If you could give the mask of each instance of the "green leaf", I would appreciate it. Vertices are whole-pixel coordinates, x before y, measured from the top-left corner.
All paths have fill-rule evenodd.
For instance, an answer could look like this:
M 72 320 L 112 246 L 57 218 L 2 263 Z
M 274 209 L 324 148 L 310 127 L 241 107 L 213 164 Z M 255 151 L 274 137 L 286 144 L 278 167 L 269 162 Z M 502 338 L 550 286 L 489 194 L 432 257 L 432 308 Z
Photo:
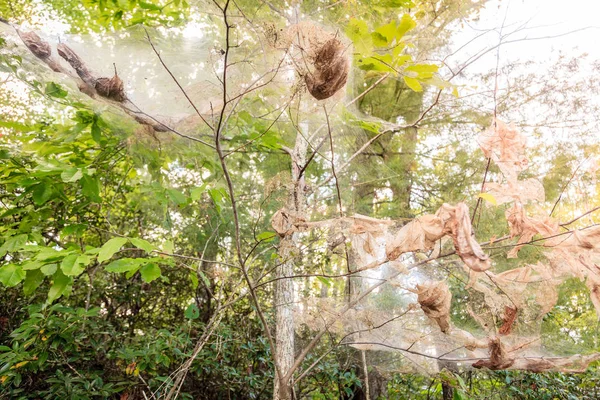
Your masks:
M 0 267 L 0 282 L 6 286 L 11 287 L 15 286 L 19 283 L 25 278 L 26 274 L 23 270 L 21 266 L 16 264 L 8 264 Z
M 402 42 L 395 45 L 392 50 L 392 54 L 395 60 L 395 65 L 402 65 L 413 58 L 411 55 L 406 55 L 400 56 L 400 55 L 404 50 L 406 47 L 406 43 Z
M 26 276 L 23 285 L 23 291 L 25 295 L 31 295 L 41 284 L 45 278 L 44 274 L 39 270 L 31 270 L 26 272 Z
M 135 275 L 140 268 L 140 264 L 138 263 L 134 268 L 126 272 L 125 276 L 128 280 L 129 279 Z
M 8 252 L 13 252 L 21 249 L 25 244 L 27 242 L 28 236 L 27 234 L 16 235 L 8 238 L 0 248 L 0 256 L 2 256 Z
M 206 184 L 203 184 L 202 186 L 191 189 L 190 194 L 192 201 L 196 201 L 200 199 L 203 193 L 205 193 L 206 189 Z
M 374 45 L 378 47 L 383 47 L 387 46 L 388 42 L 386 37 L 380 33 L 378 32 L 372 32 L 371 35 L 373 42 Z
M 81 180 L 82 190 L 83 195 L 87 197 L 91 200 L 97 203 L 101 203 L 100 190 L 100 183 L 98 178 L 88 175 L 84 175 Z
M 173 241 L 169 240 L 168 240 L 163 243 L 162 248 L 163 252 L 170 254 L 173 254 L 174 250 L 174 245 Z
M 144 9 L 154 11 L 161 11 L 162 9 L 160 6 L 150 3 L 142 1 L 139 1 L 138 3 L 141 8 Z
M 380 131 L 382 125 L 380 122 L 368 121 L 364 120 L 360 120 L 359 119 L 358 124 L 361 128 L 366 130 L 370 132 L 378 134 Z
M 199 270 L 197 270 L 197 275 L 200 276 L 200 277 L 207 288 L 210 288 L 211 286 L 210 282 L 208 278 L 203 271 Z
M 167 192 L 168 197 L 177 205 L 185 204 L 187 201 L 187 197 L 180 191 L 176 189 L 168 189 Z
M 416 79 L 405 76 L 403 78 L 408 87 L 412 89 L 413 91 L 417 92 L 421 92 L 423 89 L 421 85 Z
M 434 75 L 430 78 L 425 80 L 425 83 L 436 86 L 439 89 L 444 89 L 454 87 L 451 83 L 442 79 L 437 75 Z
M 220 214 L 221 210 L 221 205 L 222 201 L 225 197 L 225 195 L 223 189 L 212 189 L 208 190 L 208 192 L 213 202 L 218 213 Z
M 478 197 L 483 199 L 487 202 L 495 206 L 497 206 L 497 201 L 495 197 L 492 194 L 488 193 L 480 193 L 479 192 Z
M 391 54 L 385 54 L 371 57 L 359 58 L 357 62 L 358 66 L 361 70 L 369 71 L 392 72 L 398 72 L 393 68 L 394 61 Z
M 68 291 L 69 287 L 72 282 L 72 278 L 64 275 L 59 269 L 53 277 L 53 282 L 51 287 L 48 293 L 47 303 L 49 304 L 59 298 Z
M 86 269 L 77 261 L 81 261 L 80 257 L 76 254 L 72 254 L 65 257 L 62 262 L 61 265 L 62 272 L 67 276 L 78 276 Z
M 372 35 L 374 44 L 379 47 L 383 47 L 391 45 L 396 35 L 396 23 L 397 22 L 393 21 L 385 25 L 378 27 Z
M 416 64 L 418 65 L 413 65 L 405 68 L 404 72 L 412 72 L 416 73 L 416 76 L 412 76 L 421 79 L 428 79 L 432 78 L 434 74 L 438 71 L 439 67 L 437 65 L 429 64 Z
M 52 198 L 54 193 L 52 186 L 44 182 L 42 182 L 34 187 L 32 198 L 33 197 L 34 204 L 39 206 L 42 205 Z
M 190 280 L 192 284 L 192 289 L 196 290 L 198 286 L 199 282 L 197 274 L 193 272 L 190 272 L 189 277 Z
M 148 254 L 153 253 L 151 252 L 157 248 L 147 241 L 143 239 L 137 238 L 131 238 L 130 240 L 132 244 L 136 247 L 146 251 Z
M 76 264 L 79 264 L 83 266 L 88 266 L 92 260 L 92 257 L 86 254 L 81 254 L 77 257 Z
M 91 134 L 92 138 L 96 143 L 100 144 L 102 140 L 102 135 L 101 130 L 99 126 L 96 121 L 94 121 L 91 126 Z
M 61 174 L 61 179 L 65 182 L 69 183 L 77 181 L 83 177 L 83 173 L 81 169 L 73 167 L 63 171 Z
M 27 271 L 30 270 L 38 270 L 44 265 L 42 262 L 34 260 L 27 260 L 22 266 L 23 270 Z
M 44 261 L 48 262 L 57 261 L 63 258 L 66 252 L 61 252 L 49 247 L 40 247 L 37 255 L 36 258 L 37 261 Z
M 321 276 L 317 276 L 316 278 L 323 284 L 328 287 L 332 286 L 331 285 L 331 280 L 328 278 Z
M 266 231 L 257 235 L 256 238 L 257 241 L 262 241 L 267 242 L 272 240 L 277 236 L 275 232 L 267 231 Z
M 47 264 L 41 267 L 40 269 L 43 274 L 47 276 L 53 275 L 57 270 L 57 266 L 58 267 L 56 263 L 50 263 L 52 264 Z
M 184 313 L 185 317 L 189 319 L 195 319 L 199 318 L 199 311 L 198 307 L 195 303 L 191 303 L 186 309 Z
M 351 18 L 348 24 L 345 29 L 345 32 L 348 38 L 354 43 L 354 47 L 357 52 L 363 54 L 368 54 L 372 47 L 372 40 L 367 23 L 363 20 Z
M 142 277 L 143 282 L 149 283 L 161 276 L 161 271 L 158 265 L 154 263 L 149 263 L 145 265 L 140 269 L 141 278 Z
M 345 32 L 349 39 L 355 41 L 360 39 L 368 34 L 369 30 L 367 23 L 361 19 L 351 18 L 347 26 L 346 27 Z
M 117 273 L 128 272 L 139 268 L 139 261 L 136 259 L 128 258 L 124 258 L 112 262 L 108 264 L 105 268 L 106 271 L 111 272 Z
M 48 82 L 46 85 L 45 90 L 45 94 L 52 97 L 59 98 L 65 98 L 68 94 L 69 93 L 60 86 L 60 85 L 53 82 Z
M 64 227 L 62 231 L 62 234 L 67 235 L 73 235 L 79 237 L 85 232 L 87 228 L 87 224 L 72 224 Z
M 106 242 L 100 249 L 98 256 L 98 262 L 101 263 L 111 258 L 128 240 L 127 238 L 115 237 Z
M 409 31 L 415 28 L 417 24 L 416 23 L 412 17 L 408 14 L 404 14 L 401 19 L 399 24 L 396 30 L 396 41 L 400 41 L 405 34 Z

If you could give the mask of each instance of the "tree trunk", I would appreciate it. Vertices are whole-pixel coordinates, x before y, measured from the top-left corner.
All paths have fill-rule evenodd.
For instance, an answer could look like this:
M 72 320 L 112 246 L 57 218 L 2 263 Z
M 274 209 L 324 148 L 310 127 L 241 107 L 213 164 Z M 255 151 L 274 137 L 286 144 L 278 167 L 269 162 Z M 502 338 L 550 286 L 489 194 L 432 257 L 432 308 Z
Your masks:
M 407 127 L 403 135 L 399 151 L 400 155 L 394 155 L 395 163 L 391 163 L 393 164 L 400 177 L 390 182 L 396 204 L 400 205 L 400 210 L 402 210 L 400 217 L 412 217 L 411 206 L 412 185 L 413 179 L 414 169 L 416 162 L 416 152 L 418 137 L 418 131 L 416 127 Z M 389 157 L 386 153 L 386 162 Z
M 453 387 L 449 384 L 445 382 L 442 382 L 442 399 L 445 400 L 452 400 L 453 398 Z
M 367 400 L 388 399 L 388 393 L 387 389 L 388 381 L 387 377 L 380 373 L 377 368 L 372 368 L 369 372 L 368 379 L 365 379 L 364 374 L 364 368 L 360 367 L 359 369 L 361 378 L 363 382 L 363 388 L 355 388 L 353 400 Z M 369 353 L 373 356 L 376 352 Z M 367 383 L 368 385 L 368 397 L 367 394 Z
M 294 276 L 294 263 L 293 258 L 294 252 L 297 248 L 297 234 L 283 236 L 279 246 L 279 255 L 280 265 L 276 270 L 276 283 L 274 303 L 276 314 L 275 355 L 275 361 L 282 375 L 286 375 L 294 363 L 294 336 L 295 332 L 293 311 L 295 290 L 293 280 L 281 278 Z M 295 146 L 293 150 L 291 172 L 293 187 L 289 192 L 286 208 L 293 215 L 303 215 L 305 198 L 304 193 L 304 178 L 299 175 L 306 161 L 306 155 L 308 143 L 304 138 L 308 136 L 308 127 L 307 123 L 301 123 L 300 127 L 303 135 L 297 135 Z M 273 396 L 273 400 L 288 400 L 292 398 L 293 383 L 289 382 L 280 382 L 276 375 Z

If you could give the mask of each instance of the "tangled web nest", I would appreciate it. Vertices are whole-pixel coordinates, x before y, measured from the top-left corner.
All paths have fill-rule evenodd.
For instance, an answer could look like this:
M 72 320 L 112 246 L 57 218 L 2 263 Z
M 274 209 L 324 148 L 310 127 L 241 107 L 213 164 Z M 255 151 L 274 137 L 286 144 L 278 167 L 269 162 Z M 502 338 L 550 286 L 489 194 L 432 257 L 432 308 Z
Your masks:
M 289 54 L 297 72 L 303 79 L 310 94 L 317 100 L 323 100 L 331 97 L 343 88 L 347 81 L 349 69 L 349 59 L 347 53 L 347 47 L 342 41 L 338 34 L 330 32 L 311 22 L 305 21 L 291 26 L 285 30 L 277 31 L 275 27 L 271 26 L 266 29 L 267 39 L 273 47 L 285 51 Z
M 573 354 L 575 349 L 562 349 L 543 341 L 542 321 L 559 303 L 559 287 L 566 279 L 577 278 L 588 287 L 590 298 L 600 318 L 600 226 L 594 225 L 578 229 L 562 229 L 567 224 L 550 217 L 542 207 L 545 195 L 534 178 L 522 179 L 519 174 L 527 169 L 526 138 L 513 126 L 494 120 L 492 126 L 477 137 L 479 146 L 499 167 L 498 183 L 485 183 L 484 191 L 496 197 L 504 205 L 508 234 L 481 244 L 476 241 L 467 203 L 444 204 L 433 214 L 422 215 L 397 229 L 395 222 L 358 215 L 314 222 L 282 208 L 272 218 L 272 226 L 280 236 L 321 229 L 340 234 L 342 238 L 329 248 L 345 243 L 356 289 L 349 296 L 307 297 L 297 309 L 297 324 L 316 330 L 326 330 L 339 335 L 342 343 L 359 349 L 401 354 L 402 362 L 390 356 L 390 368 L 405 368 L 409 371 L 436 372 L 447 362 L 458 368 L 516 369 L 537 372 L 552 371 L 575 372 L 584 371 L 591 362 L 600 360 L 600 353 L 591 348 L 583 349 L 587 354 Z M 493 243 L 503 241 L 499 248 L 507 246 L 506 259 L 520 258 L 520 251 L 535 238 L 541 257 L 535 264 L 525 258 L 514 267 L 498 258 L 493 260 L 487 253 Z

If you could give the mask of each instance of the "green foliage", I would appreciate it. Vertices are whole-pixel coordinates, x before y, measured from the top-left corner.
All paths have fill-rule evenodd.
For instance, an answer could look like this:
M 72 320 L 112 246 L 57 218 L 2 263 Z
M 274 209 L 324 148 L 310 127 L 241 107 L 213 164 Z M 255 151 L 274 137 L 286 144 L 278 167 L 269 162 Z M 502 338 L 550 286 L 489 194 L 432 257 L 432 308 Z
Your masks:
M 222 319 L 189 370 L 180 398 L 267 398 L 271 395 L 274 372 L 271 349 L 247 290 L 246 278 L 258 286 L 257 297 L 269 324 L 273 324 L 272 284 L 267 284 L 279 264 L 276 249 L 279 239 L 268 218 L 284 205 L 293 185 L 289 170 L 297 168 L 288 155 L 298 133 L 296 103 L 281 111 L 279 92 L 269 86 L 229 100 L 222 140 L 238 204 L 235 227 L 229 186 L 214 148 L 160 131 L 151 137 L 139 132 L 137 123 L 112 105 L 87 99 L 71 86 L 40 78 L 30 60 L 0 37 L 0 71 L 29 96 L 23 101 L 1 86 L 0 90 L 0 163 L 0 397 L 23 399 L 142 398 L 149 390 L 161 395 L 170 389 L 172 373 L 189 358 L 216 312 Z M 481 193 L 481 178 L 499 179 L 497 167 L 486 171 L 484 155 L 470 146 L 473 132 L 489 123 L 491 113 L 453 102 L 458 89 L 440 77 L 441 66 L 424 62 L 447 44 L 447 34 L 424 22 L 454 23 L 483 5 L 450 1 L 436 3 L 404 0 L 358 0 L 351 5 L 305 1 L 300 6 L 309 16 L 319 6 L 319 16 L 343 30 L 353 44 L 353 80 L 348 89 L 359 111 L 332 116 L 335 163 L 344 162 L 370 139 L 378 138 L 335 179 L 345 214 L 359 213 L 402 221 L 434 210 L 444 203 L 485 201 L 474 218 L 478 241 L 506 235 L 505 205 L 498 206 L 489 194 Z M 429 399 L 442 393 L 442 383 L 454 386 L 454 399 L 565 398 L 596 398 L 597 370 L 580 375 L 511 373 L 443 373 L 433 378 L 384 371 L 388 398 Z M 84 1 L 76 6 L 63 0 L 0 3 L 0 14 L 14 22 L 57 17 L 74 32 L 115 30 L 120 35 L 125 27 L 140 24 L 162 28 L 186 26 L 198 6 L 179 0 Z M 296 385 L 299 397 L 319 399 L 353 398 L 363 392 L 364 373 L 353 349 L 343 348 L 331 332 L 328 345 L 317 347 L 303 362 L 301 372 L 316 364 Z M 572 353 L 597 350 L 598 322 L 584 283 L 574 279 L 561 286 L 559 305 L 541 322 L 547 349 Z M 338 193 L 332 182 L 321 183 L 332 177 L 328 146 L 311 141 L 308 154 L 314 156 L 302 176 L 315 218 L 338 217 Z M 299 275 L 346 273 L 348 254 L 329 247 L 331 241 L 320 232 L 303 235 L 302 246 L 291 251 Z M 463 288 L 467 278 L 458 263 L 450 261 L 442 265 L 451 275 L 454 325 L 474 331 L 480 328 L 465 306 L 469 301 L 483 302 Z M 548 200 L 557 198 L 575 171 L 578 152 L 553 155 L 544 183 Z M 247 38 L 240 19 L 231 25 L 232 75 L 255 62 L 256 43 Z M 243 17 L 288 24 L 276 11 L 290 6 L 281 0 L 265 4 L 244 0 L 235 3 Z M 348 294 L 348 280 L 316 276 L 297 281 L 306 294 Z M 486 248 L 500 271 L 545 259 L 539 247 L 522 248 L 519 260 L 505 260 L 506 248 Z M 406 297 L 384 287 L 373 296 L 380 311 L 408 305 Z M 201 20 L 217 44 L 222 42 L 217 6 Z M 209 142 L 215 137 L 202 126 L 190 134 Z M 298 347 L 306 344 L 313 336 L 298 334 Z M 443 13 L 427 20 L 437 3 Z M 236 97 L 238 86 L 230 85 L 227 94 Z M 238 260 L 236 241 L 238 236 L 243 258 Z M 430 103 L 439 90 L 441 102 Z
M 70 25 L 72 31 L 77 32 L 99 31 L 107 29 L 116 30 L 134 25 L 141 24 L 152 26 L 178 26 L 184 23 L 190 11 L 190 4 L 185 0 L 129 0 L 125 1 L 105 0 L 97 1 L 87 0 L 83 1 L 75 8 L 70 1 L 60 0 L 53 0 L 40 3 L 29 0 L 15 2 L 8 2 L 0 4 L 0 17 L 20 23 L 28 19 L 33 15 L 58 16 L 61 20 Z
M 9 346 L 0 346 L 0 395 L 7 395 L 11 398 L 42 398 L 46 399 L 67 398 L 85 399 L 94 398 L 110 398 L 116 395 L 133 395 L 141 375 L 153 390 L 164 391 L 163 383 L 168 382 L 168 374 L 171 366 L 183 362 L 193 348 L 195 332 L 203 327 L 198 321 L 188 330 L 147 329 L 145 335 L 135 336 L 128 339 L 104 318 L 100 308 L 88 309 L 67 307 L 57 304 L 47 308 L 40 305 L 28 306 L 28 316 L 10 336 Z M 233 328 L 224 323 L 217 334 L 221 340 L 211 341 L 200 354 L 192 372 L 193 379 L 184 388 L 182 398 L 216 398 L 228 392 L 239 398 L 254 398 L 270 390 L 272 374 L 270 370 L 268 347 L 264 339 L 240 330 L 234 321 Z M 227 387 L 216 385 L 215 377 L 221 382 L 227 382 Z
M 386 73 L 401 76 L 406 85 L 415 92 L 423 91 L 422 83 L 432 84 L 441 89 L 452 87 L 449 83 L 442 80 L 439 76 L 435 75 L 439 68 L 437 65 L 416 63 L 408 50 L 411 46 L 404 39 L 405 34 L 414 29 L 417 25 L 416 21 L 408 14 L 403 14 L 399 21 L 393 21 L 377 27 L 371 31 L 364 20 L 350 19 L 345 30 L 346 34 L 353 42 L 355 49 L 355 55 L 354 60 L 359 69 L 367 72 L 366 77 Z

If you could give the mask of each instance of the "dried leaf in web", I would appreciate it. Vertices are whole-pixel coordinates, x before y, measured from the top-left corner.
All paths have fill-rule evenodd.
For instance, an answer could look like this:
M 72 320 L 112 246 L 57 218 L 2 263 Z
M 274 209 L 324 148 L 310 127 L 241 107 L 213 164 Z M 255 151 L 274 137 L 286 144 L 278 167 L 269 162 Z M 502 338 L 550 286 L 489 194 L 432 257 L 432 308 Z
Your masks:
M 576 252 L 578 252 L 583 249 L 593 251 L 595 252 L 600 251 L 600 226 L 596 226 L 587 229 L 575 230 L 569 233 L 552 239 L 547 241 L 546 246 Z
M 548 257 L 551 263 L 555 277 L 568 276 L 573 276 L 585 281 L 586 285 L 590 291 L 590 296 L 596 310 L 598 316 L 600 319 L 600 227 L 596 226 L 591 228 L 569 232 L 546 241 L 545 246 L 552 249 Z
M 497 205 L 508 203 L 515 201 L 525 204 L 529 201 L 543 202 L 545 199 L 545 193 L 543 185 L 539 180 L 532 178 L 520 181 L 510 181 L 505 184 L 502 184 L 490 182 L 485 184 L 484 188 L 485 192 L 494 196 Z
M 579 354 L 568 357 L 525 356 L 509 356 L 500 339 L 496 337 L 491 339 L 489 343 L 489 350 L 490 358 L 477 361 L 472 366 L 476 368 L 487 368 L 493 370 L 522 370 L 534 372 L 546 372 L 550 371 L 565 372 L 584 372 L 590 363 L 595 361 L 600 360 L 600 353 L 597 353 L 585 356 Z
M 436 241 L 447 235 L 452 237 L 457 254 L 470 269 L 481 272 L 491 268 L 489 257 L 484 253 L 472 234 L 472 228 L 467 207 L 465 203 L 460 203 L 455 206 L 445 204 L 433 215 L 426 215 L 415 220 L 404 226 L 392 239 L 388 239 L 386 250 L 388 260 L 396 260 L 401 254 L 412 251 L 426 251 L 432 249 Z
M 416 286 L 418 298 L 417 300 L 425 314 L 431 319 L 436 322 L 442 332 L 447 333 L 450 328 L 450 309 L 452 296 L 446 283 L 442 281 L 440 282 Z
M 513 325 L 516 319 L 518 310 L 516 307 L 512 307 L 506 306 L 505 309 L 503 319 L 503 323 L 498 332 L 502 335 L 507 335 L 511 333 Z
M 51 47 L 49 43 L 42 39 L 34 32 L 23 32 L 17 29 L 17 33 L 27 48 L 38 58 L 47 64 L 53 71 L 63 73 L 68 73 L 52 55 Z
M 386 244 L 386 252 L 389 260 L 395 260 L 403 253 L 415 251 L 425 251 L 433 249 L 435 242 L 443 236 L 443 222 L 437 215 L 426 215 L 412 221 L 404 226 L 395 234 L 393 238 L 389 238 Z
M 516 181 L 519 173 L 527 168 L 528 162 L 525 153 L 526 140 L 525 136 L 518 132 L 512 124 L 509 126 L 503 122 L 495 119 L 489 128 L 480 134 L 477 139 L 479 145 L 487 158 L 491 158 L 497 165 L 509 182 Z
M 586 285 L 590 291 L 590 297 L 595 308 L 598 317 L 600 320 L 600 278 L 598 275 L 600 268 L 598 265 L 594 265 L 595 273 L 588 275 L 586 281 Z
M 282 237 L 302 230 L 306 228 L 306 220 L 302 217 L 297 216 L 296 214 L 291 212 L 285 208 L 282 208 L 273 215 L 271 219 L 271 224 L 275 231 Z
M 489 344 L 489 352 L 490 358 L 487 360 L 480 360 L 473 364 L 473 367 L 478 368 L 487 368 L 493 370 L 509 369 L 514 363 L 514 358 L 509 357 L 502 343 L 499 338 L 495 337 L 490 339 Z
M 522 244 L 531 241 L 534 235 L 539 234 L 546 237 L 556 234 L 558 231 L 558 223 L 551 218 L 546 216 L 538 220 L 527 216 L 522 205 L 515 203 L 512 207 L 505 212 L 506 218 L 509 225 L 511 237 L 519 236 L 517 244 L 507 255 L 508 258 L 516 258 L 520 249 L 522 248 Z
M 381 264 L 380 260 L 385 259 L 385 243 L 388 226 L 391 221 L 384 221 L 357 214 L 351 217 L 340 218 L 337 223 L 332 226 L 333 230 L 340 228 L 344 232 L 344 236 L 350 238 L 352 245 L 350 250 L 357 258 L 358 263 L 357 270 L 363 270 L 375 268 Z
M 95 84 L 95 88 L 100 96 L 114 100 L 118 102 L 122 102 L 126 99 L 123 82 L 115 72 L 115 75 L 111 78 L 102 77 L 98 78 Z
M 457 254 L 468 267 L 473 270 L 479 272 L 485 271 L 491 267 L 490 259 L 483 251 L 475 239 L 472 232 L 472 227 L 468 211 L 468 207 L 464 203 L 460 203 L 455 206 L 445 204 L 436 212 L 436 216 L 442 219 L 444 226 L 444 234 L 449 234 L 453 240 L 455 249 Z
M 65 43 L 61 43 L 57 45 L 57 49 L 58 53 L 64 60 L 68 62 L 71 67 L 76 71 L 78 76 L 89 86 L 94 87 L 96 82 L 96 78 L 88 68 L 81 58 L 69 47 Z
M 479 349 L 483 349 L 488 348 L 488 342 L 487 338 L 482 339 L 478 339 L 468 332 L 464 330 L 453 328 L 451 332 L 452 338 L 456 340 L 458 343 L 462 343 L 467 350 L 472 351 Z
M 579 354 L 568 357 L 527 357 L 517 358 L 510 369 L 519 370 L 525 370 L 538 373 L 551 371 L 571 373 L 580 373 L 585 372 L 589 364 L 600 359 L 600 353 L 593 354 L 584 356 Z
M 37 57 L 41 59 L 48 59 L 51 55 L 51 46 L 45 41 L 41 39 L 39 35 L 34 32 L 22 32 L 18 30 L 17 31 L 23 42 L 33 54 Z
M 542 317 L 552 309 L 558 300 L 558 293 L 557 286 L 561 284 L 563 279 L 554 278 L 551 270 L 545 264 L 539 263 L 538 264 L 517 268 L 498 274 L 488 274 L 494 283 L 506 293 L 510 294 L 510 298 L 513 304 L 505 306 L 505 311 L 503 320 L 506 322 L 507 308 L 515 309 L 520 308 L 522 312 L 527 313 L 531 318 L 538 319 Z M 529 304 L 529 300 L 534 300 L 534 303 L 538 306 L 537 310 Z

